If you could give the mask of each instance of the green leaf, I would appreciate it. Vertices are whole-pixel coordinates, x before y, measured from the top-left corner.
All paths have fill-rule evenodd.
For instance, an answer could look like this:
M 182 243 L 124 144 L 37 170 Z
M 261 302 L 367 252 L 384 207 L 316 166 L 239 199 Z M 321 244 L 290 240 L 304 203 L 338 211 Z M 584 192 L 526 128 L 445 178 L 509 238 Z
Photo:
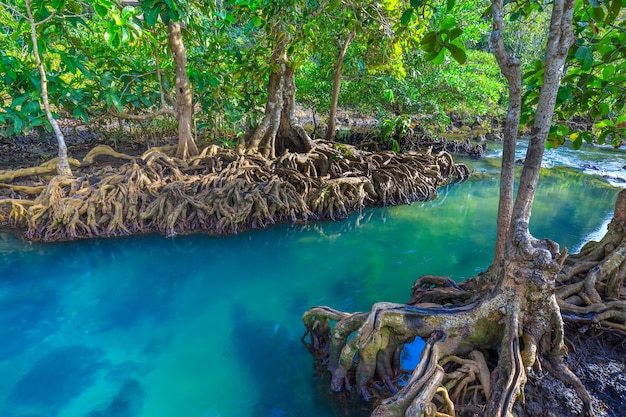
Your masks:
M 21 133 L 23 125 L 22 119 L 18 117 L 13 119 L 13 134 L 16 135 Z
M 595 21 L 598 22 L 603 22 L 605 17 L 605 13 L 603 9 L 604 8 L 598 7 L 593 9 L 593 16 Z
M 604 23 L 609 24 L 615 21 L 615 20 L 619 15 L 622 7 L 622 0 L 612 0 L 609 6 L 609 12 Z
M 457 27 L 456 27 L 449 31 L 448 38 L 448 40 L 451 41 L 455 39 L 462 34 L 463 34 L 463 30 L 461 28 Z
M 13 109 L 15 109 L 19 106 L 23 104 L 28 98 L 28 96 L 24 95 L 22 96 L 13 97 L 10 107 Z
M 440 49 L 442 50 L 430 52 L 426 54 L 425 58 L 427 61 L 431 61 L 433 64 L 438 65 L 442 63 L 443 62 L 445 58 L 445 54 L 443 53 L 443 49 Z
M 451 16 L 449 16 L 441 23 L 440 30 L 447 30 L 452 28 L 458 26 L 458 25 L 455 19 Z
M 453 9 L 456 3 L 456 0 L 446 0 L 446 10 L 449 12 Z
M 592 67 L 594 59 L 593 52 L 588 46 L 582 46 L 577 49 L 575 55 L 576 59 L 582 61 L 582 67 L 583 71 L 588 71 Z
M 98 16 L 98 17 L 102 19 L 106 17 L 109 10 L 109 7 L 108 7 L 103 4 L 99 2 L 95 2 L 97 3 L 94 3 L 94 10 Z
M 445 45 L 445 46 L 450 52 L 452 56 L 458 63 L 463 64 L 465 63 L 467 59 L 467 55 L 464 49 L 456 43 L 450 43 Z
M 56 10 L 60 10 L 63 8 L 65 1 L 66 0 L 52 0 L 51 3 L 52 8 L 53 8 Z
M 150 8 L 152 9 L 145 10 L 144 13 L 146 24 L 150 27 L 154 26 L 157 22 L 160 11 L 160 8 Z
M 411 0 L 410 3 L 411 7 L 415 8 L 419 8 L 420 7 L 424 4 L 424 0 Z
M 600 144 L 604 144 L 606 141 L 607 136 L 610 134 L 610 130 L 604 130 L 600 135 L 597 140 L 598 143 Z
M 422 49 L 426 52 L 431 52 L 435 50 L 435 46 L 438 42 L 437 41 L 437 33 L 433 31 L 431 31 L 424 35 L 422 39 L 421 40 L 421 45 Z
M 577 135 L 570 135 L 570 140 L 572 141 L 572 145 L 573 149 L 577 150 L 581 148 L 582 144 L 582 138 L 580 135 L 576 134 Z M 573 141 L 572 138 L 572 137 L 574 137 Z
M 580 137 L 588 143 L 593 143 L 594 139 L 594 137 L 591 132 L 587 131 L 583 131 L 581 132 L 580 133 Z
M 339 4 L 340 2 L 340 0 L 330 0 L 329 7 L 329 11 L 331 12 L 335 10 Z
M 110 97 L 111 102 L 118 112 L 123 113 L 123 107 L 121 102 L 119 98 L 115 94 L 111 94 Z
M 615 66 L 611 65 L 607 65 L 603 70 L 602 75 L 602 79 L 606 81 L 611 81 L 612 78 L 616 71 L 616 70 Z
M 604 103 L 600 103 L 600 114 L 603 116 L 605 116 L 609 114 L 610 110 L 609 106 L 607 103 L 603 102 Z M 610 121 L 612 126 L 612 121 L 609 120 L 609 123 Z
M 558 91 L 557 97 L 560 102 L 571 100 L 573 97 L 573 93 L 571 87 L 567 86 L 561 86 Z
M 74 117 L 79 118 L 85 123 L 87 124 L 89 122 L 89 118 L 87 114 L 84 110 L 84 109 L 80 107 L 76 107 L 73 112 Z
M 384 92 L 384 94 L 385 100 L 389 102 L 389 103 L 393 103 L 395 101 L 394 98 L 394 93 L 392 89 L 386 89 Z
M 407 26 L 409 23 L 413 14 L 414 9 L 410 8 L 405 11 L 404 12 L 401 17 L 401 23 L 403 26 Z
M 606 127 L 613 127 L 614 125 L 613 121 L 609 119 L 606 119 L 594 124 L 593 127 L 598 129 L 602 129 Z

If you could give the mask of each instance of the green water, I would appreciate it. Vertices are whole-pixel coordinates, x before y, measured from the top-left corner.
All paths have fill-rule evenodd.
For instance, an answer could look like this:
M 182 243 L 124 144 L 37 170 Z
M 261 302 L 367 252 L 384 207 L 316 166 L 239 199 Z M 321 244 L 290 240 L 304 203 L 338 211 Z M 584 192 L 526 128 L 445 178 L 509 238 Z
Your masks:
M 367 210 L 339 223 L 326 222 L 299 226 L 284 225 L 230 237 L 188 236 L 169 239 L 157 236 L 51 244 L 30 244 L 8 234 L 0 234 L 0 417 L 338 417 L 314 375 L 310 358 L 299 340 L 304 329 L 299 318 L 308 307 L 322 304 L 349 311 L 368 310 L 375 301 L 406 302 L 413 279 L 423 274 L 447 274 L 459 280 L 474 275 L 489 265 L 493 249 L 498 180 L 492 175 L 494 165 L 485 160 L 475 166 L 487 173 L 476 179 L 441 190 L 439 200 L 407 206 Z M 602 181 L 568 171 L 554 171 L 544 176 L 533 212 L 532 233 L 538 237 L 548 237 L 570 248 L 579 246 L 587 235 L 600 232 L 611 213 L 618 190 Z

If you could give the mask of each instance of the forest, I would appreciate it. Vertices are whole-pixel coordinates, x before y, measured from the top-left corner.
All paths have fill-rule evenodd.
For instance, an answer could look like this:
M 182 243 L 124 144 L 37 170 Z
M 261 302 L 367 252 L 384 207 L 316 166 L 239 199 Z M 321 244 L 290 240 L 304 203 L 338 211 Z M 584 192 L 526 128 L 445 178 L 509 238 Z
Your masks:
M 626 192 L 619 193 L 606 235 L 572 255 L 557 242 L 530 234 L 529 223 L 545 150 L 586 145 L 619 149 L 626 138 L 626 3 L 622 0 L 429 1 L 425 0 L 209 0 L 0 0 L 0 224 L 32 241 L 50 242 L 156 233 L 170 237 L 198 232 L 225 236 L 282 223 L 302 224 L 322 220 L 343 220 L 367 207 L 393 206 L 436 199 L 440 188 L 467 180 L 474 174 L 458 157 L 479 158 L 492 141 L 503 144 L 493 261 L 487 270 L 460 282 L 438 275 L 424 275 L 415 281 L 407 304 L 377 302 L 367 312 L 344 312 L 329 306 L 314 306 L 303 312 L 304 344 L 314 358 L 316 371 L 327 377 L 335 399 L 352 405 L 356 396 L 373 416 L 522 416 L 526 390 L 535 372 L 545 372 L 575 391 L 577 412 L 585 416 L 618 415 L 622 410 L 607 410 L 568 364 L 572 333 L 602 340 L 602 348 L 623 353 L 626 330 Z M 417 337 L 426 342 L 419 363 L 400 386 L 400 354 Z M 527 153 L 521 161 L 515 157 L 515 146 L 527 142 Z M 608 401 L 624 407 L 623 397 Z

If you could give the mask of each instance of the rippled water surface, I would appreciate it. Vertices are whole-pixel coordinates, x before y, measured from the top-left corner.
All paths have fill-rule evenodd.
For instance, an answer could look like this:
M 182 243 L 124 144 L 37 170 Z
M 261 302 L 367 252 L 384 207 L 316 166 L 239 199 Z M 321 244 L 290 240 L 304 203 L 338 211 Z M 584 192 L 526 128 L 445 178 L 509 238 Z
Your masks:
M 499 162 L 487 160 L 473 163 L 479 174 L 472 180 L 440 190 L 439 200 L 407 206 L 367 210 L 339 223 L 326 222 L 299 226 L 284 225 L 229 237 L 189 236 L 168 239 L 156 236 L 50 244 L 30 244 L 8 234 L 0 234 L 0 417 L 329 417 L 341 415 L 332 409 L 313 375 L 312 362 L 299 340 L 303 330 L 300 317 L 309 306 L 323 304 L 347 311 L 366 310 L 376 301 L 406 302 L 413 279 L 423 274 L 448 274 L 458 280 L 474 275 L 489 265 L 493 249 L 498 180 L 493 174 Z M 532 231 L 535 236 L 550 238 L 569 248 L 579 246 L 586 236 L 600 233 L 611 214 L 617 190 L 603 180 L 561 168 L 544 173 L 533 213 Z

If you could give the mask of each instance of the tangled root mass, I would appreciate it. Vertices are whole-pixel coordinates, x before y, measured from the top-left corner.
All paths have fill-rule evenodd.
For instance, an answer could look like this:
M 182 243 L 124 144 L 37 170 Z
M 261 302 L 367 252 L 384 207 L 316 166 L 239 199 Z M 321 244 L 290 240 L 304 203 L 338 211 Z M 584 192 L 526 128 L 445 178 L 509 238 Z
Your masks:
M 150 151 L 117 169 L 105 168 L 75 178 L 54 176 L 45 186 L 28 190 L 15 188 L 12 198 L 0 200 L 0 220 L 26 226 L 28 238 L 50 241 L 99 236 L 118 236 L 150 232 L 161 232 L 168 236 L 200 230 L 218 234 L 229 234 L 252 228 L 262 228 L 274 223 L 307 221 L 313 219 L 341 219 L 366 206 L 405 204 L 435 198 L 438 188 L 452 181 L 465 179 L 470 174 L 466 166 L 455 164 L 447 152 L 398 154 L 391 152 L 368 153 L 350 146 L 318 141 L 314 149 L 306 154 L 286 153 L 272 161 L 253 155 L 238 156 L 233 152 L 214 146 L 204 149 L 200 155 L 187 161 L 176 159 L 157 149 Z M 93 161 L 94 155 L 88 155 L 82 163 L 75 160 L 74 165 L 90 165 Z M 34 200 L 27 195 L 38 194 Z M 14 179 L 8 172 L 6 178 Z

